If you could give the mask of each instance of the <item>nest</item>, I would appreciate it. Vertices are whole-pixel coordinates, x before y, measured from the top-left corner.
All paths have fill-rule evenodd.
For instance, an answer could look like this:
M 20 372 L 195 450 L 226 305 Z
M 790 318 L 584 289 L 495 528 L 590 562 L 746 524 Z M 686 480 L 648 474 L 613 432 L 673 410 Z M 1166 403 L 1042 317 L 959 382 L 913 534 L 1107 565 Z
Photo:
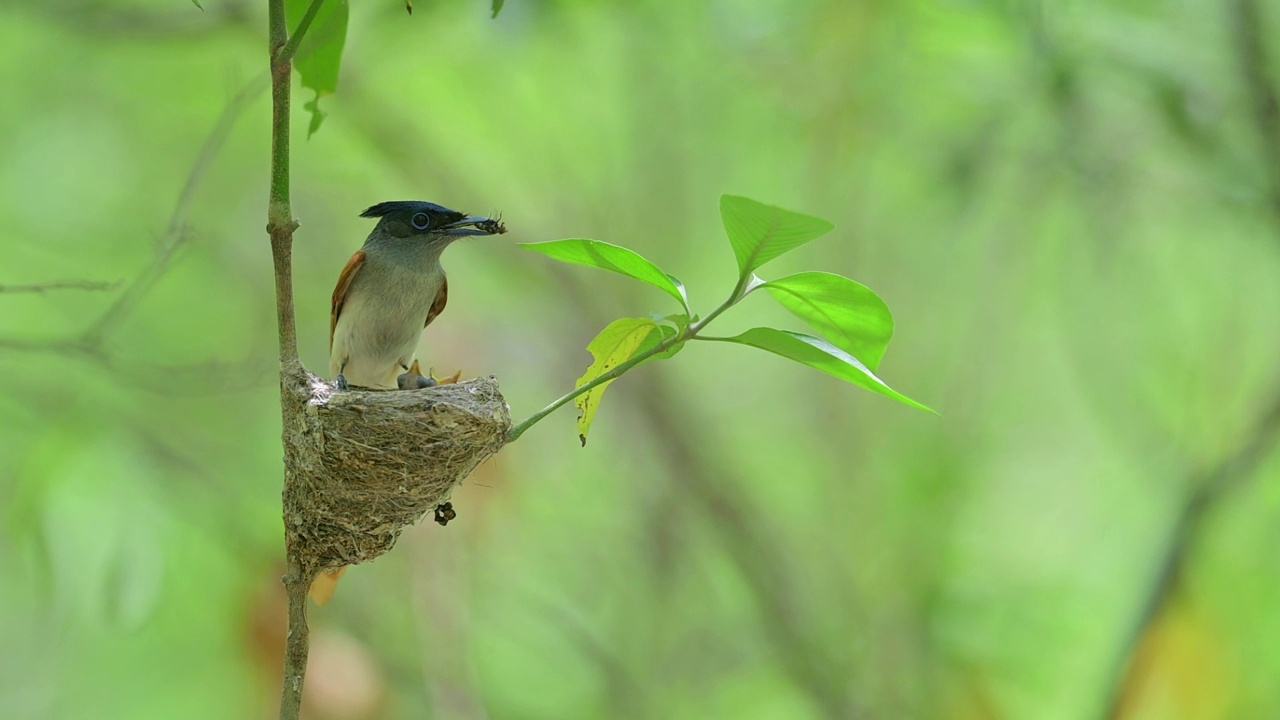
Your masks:
M 287 540 L 291 549 L 311 572 L 370 561 L 390 550 L 403 529 L 447 502 L 454 489 L 480 464 L 503 448 L 511 422 L 508 407 L 493 376 L 418 390 L 396 391 L 337 391 L 333 384 L 301 369 L 286 375 L 285 392 L 290 395 L 285 428 L 286 465 L 285 510 Z

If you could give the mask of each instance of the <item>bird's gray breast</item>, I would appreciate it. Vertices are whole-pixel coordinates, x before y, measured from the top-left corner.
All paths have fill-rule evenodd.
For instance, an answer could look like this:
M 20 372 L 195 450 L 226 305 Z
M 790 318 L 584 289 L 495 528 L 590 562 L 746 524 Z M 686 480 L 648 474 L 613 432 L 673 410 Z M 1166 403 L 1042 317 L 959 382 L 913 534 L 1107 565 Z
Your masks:
M 353 282 L 352 299 L 360 305 L 356 313 L 361 321 L 356 331 L 369 353 L 393 361 L 411 356 L 423 330 L 426 317 L 440 289 L 443 279 L 443 273 L 438 264 L 432 263 L 423 268 L 375 261 L 369 262 Z

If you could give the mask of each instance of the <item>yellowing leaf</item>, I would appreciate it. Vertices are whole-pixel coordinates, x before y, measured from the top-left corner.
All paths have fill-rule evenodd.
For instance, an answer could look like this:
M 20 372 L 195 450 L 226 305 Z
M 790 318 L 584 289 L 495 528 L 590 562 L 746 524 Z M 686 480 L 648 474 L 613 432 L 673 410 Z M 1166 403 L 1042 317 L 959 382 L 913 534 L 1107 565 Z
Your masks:
M 660 326 L 650 318 L 624 318 L 615 321 L 602 330 L 591 342 L 587 348 L 595 360 L 574 386 L 579 388 L 603 376 L 634 357 L 642 348 L 652 333 L 659 330 Z M 580 441 L 585 445 L 587 436 L 605 389 L 613 382 L 611 378 L 575 399 L 575 404 L 580 412 L 578 424 Z

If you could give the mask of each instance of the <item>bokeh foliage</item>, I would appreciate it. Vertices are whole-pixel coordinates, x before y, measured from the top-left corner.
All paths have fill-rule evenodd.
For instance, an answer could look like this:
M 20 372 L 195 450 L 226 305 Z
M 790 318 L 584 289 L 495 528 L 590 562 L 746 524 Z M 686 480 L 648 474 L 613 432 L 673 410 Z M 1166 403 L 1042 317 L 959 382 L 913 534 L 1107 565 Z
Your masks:
M 1280 140 L 1269 101 L 1280 73 L 1280 10 L 1251 0 L 1205 3 L 1006 0 L 516 1 L 493 20 L 489 2 L 353 2 L 337 93 L 320 100 L 329 119 L 306 143 L 307 112 L 294 117 L 295 270 L 303 361 L 325 367 L 328 297 L 342 264 L 370 229 L 356 213 L 379 200 L 419 198 L 474 212 L 502 211 L 510 234 L 449 249 L 450 305 L 423 339 L 424 365 L 498 375 L 518 417 L 571 387 L 592 359 L 582 348 L 612 318 L 641 316 L 671 299 L 641 284 L 543 261 L 515 244 L 583 236 L 631 248 L 688 283 L 694 308 L 713 306 L 734 284 L 715 200 L 727 192 L 803 210 L 836 225 L 832 234 L 768 265 L 770 280 L 818 268 L 866 282 L 892 309 L 896 328 L 882 375 L 943 414 L 920 413 L 760 352 L 703 343 L 616 382 L 587 449 L 579 449 L 571 410 L 543 421 L 458 491 L 454 523 L 416 527 L 387 558 L 352 570 L 331 606 L 319 612 L 309 685 L 328 717 L 1098 718 L 1243 718 L 1276 716 L 1280 659 L 1278 462 L 1256 428 L 1276 399 L 1280 324 Z M 0 288 L 57 280 L 125 281 L 117 290 L 0 294 L 0 664 L 2 718 L 269 718 L 278 676 L 281 473 L 269 251 L 264 233 L 268 136 L 264 8 L 241 0 L 52 1 L 0 4 L 0 72 L 11 100 L 0 111 Z M 1244 459 L 1248 472 L 1196 514 L 1179 572 L 1148 625 L 1139 624 L 1189 497 Z M 175 224 L 170 219 L 205 138 L 244 87 L 251 97 Z M 715 334 L 800 325 L 783 306 L 756 292 Z M 96 343 L 86 331 L 168 247 L 173 257 Z M 1139 660 L 1126 675 L 1135 627 Z

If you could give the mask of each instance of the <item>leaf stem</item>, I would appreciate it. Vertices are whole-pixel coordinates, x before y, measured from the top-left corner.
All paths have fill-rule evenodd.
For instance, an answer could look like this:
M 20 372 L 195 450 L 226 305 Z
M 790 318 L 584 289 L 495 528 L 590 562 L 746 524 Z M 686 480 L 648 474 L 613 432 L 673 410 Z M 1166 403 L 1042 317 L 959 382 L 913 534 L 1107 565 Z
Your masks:
M 753 282 L 755 278 L 754 273 L 749 273 L 739 278 L 728 299 L 704 318 L 696 322 L 690 324 L 690 339 L 694 338 L 700 330 L 706 326 L 709 322 L 740 301 L 763 283 Z
M 301 19 L 297 27 L 280 50 L 275 55 L 275 62 L 290 62 L 296 53 L 309 28 L 325 0 L 313 0 Z
M 692 339 L 699 339 L 698 334 L 708 323 L 741 300 L 754 288 L 749 275 L 739 279 L 728 299 L 701 320 L 691 323 L 676 334 L 664 339 L 652 348 L 636 355 L 607 372 L 565 394 L 528 418 L 515 425 L 507 434 L 507 443 L 514 442 L 531 427 L 548 415 L 578 397 L 603 384 L 616 379 L 629 370 L 651 358 L 677 345 Z
M 544 408 L 512 428 L 508 433 L 507 442 L 513 442 L 533 425 L 562 406 L 600 385 L 618 378 L 627 371 L 656 355 L 667 350 L 675 345 L 691 338 L 690 328 L 686 327 L 683 331 L 663 340 L 649 350 L 634 356 L 625 362 L 585 384 L 562 396 Z

